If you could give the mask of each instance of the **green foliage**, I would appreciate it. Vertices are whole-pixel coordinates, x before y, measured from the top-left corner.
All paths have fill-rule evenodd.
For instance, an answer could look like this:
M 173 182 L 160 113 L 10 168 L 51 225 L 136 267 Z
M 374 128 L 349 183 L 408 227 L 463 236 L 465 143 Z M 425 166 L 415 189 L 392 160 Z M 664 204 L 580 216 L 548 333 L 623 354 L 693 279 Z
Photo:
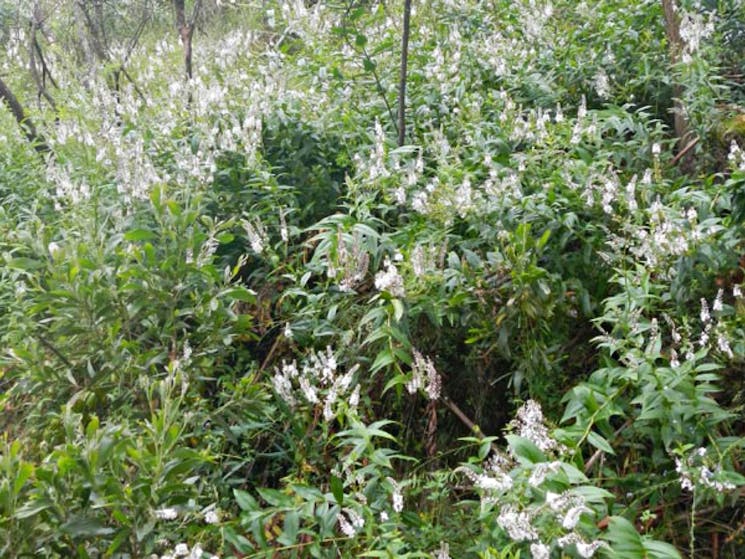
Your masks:
M 0 110 L 0 425 L 0 555 L 11 557 L 352 557 L 696 557 L 737 555 L 741 543 L 742 425 L 745 312 L 742 269 L 745 163 L 742 127 L 742 19 L 736 2 L 678 2 L 682 51 L 671 50 L 660 1 L 482 1 L 414 3 L 407 92 L 407 145 L 397 148 L 393 108 L 398 82 L 400 2 L 203 2 L 194 43 L 194 79 L 183 81 L 183 51 L 166 2 L 92 3 L 88 23 L 73 0 L 38 5 L 43 21 L 37 53 L 48 64 L 42 85 L 56 103 L 43 102 L 29 66 L 28 10 L 20 3 L 0 2 L 1 72 L 52 149 L 45 155 L 33 150 L 10 113 Z M 107 63 L 90 67 L 93 23 L 101 28 Z M 675 138 L 673 96 L 683 109 L 691 137 Z

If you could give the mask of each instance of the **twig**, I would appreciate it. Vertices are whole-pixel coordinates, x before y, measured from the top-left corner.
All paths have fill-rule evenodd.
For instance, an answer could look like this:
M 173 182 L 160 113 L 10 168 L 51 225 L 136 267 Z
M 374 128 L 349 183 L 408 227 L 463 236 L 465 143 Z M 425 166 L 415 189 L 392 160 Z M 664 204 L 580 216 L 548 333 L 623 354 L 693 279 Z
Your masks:
M 472 433 L 478 438 L 483 440 L 485 436 L 478 425 L 473 422 L 450 398 L 446 396 L 441 397 L 442 402 L 446 405 L 463 424 L 467 426 Z M 492 441 L 490 445 L 493 451 L 498 454 L 503 454 L 502 450 Z
M 36 57 L 37 53 L 41 54 L 41 49 L 37 39 L 37 35 L 38 25 L 36 19 L 32 17 L 29 41 L 29 69 L 37 89 L 37 94 L 39 98 L 43 97 L 55 112 L 57 111 L 56 103 L 45 87 L 43 78 L 46 71 L 46 66 L 42 56 L 41 60 L 43 65 L 42 74 L 40 77 Z
M 45 347 L 53 353 L 62 361 L 64 365 L 68 367 L 71 371 L 75 369 L 74 365 L 55 347 L 52 343 L 47 341 L 42 335 L 35 336 L 39 342 Z
M 675 165 L 700 141 L 700 137 L 696 137 L 688 143 L 673 159 L 671 162 L 671 166 Z
M 586 463 L 585 462 L 584 471 L 585 473 L 589 471 L 597 460 L 598 460 L 602 453 L 601 449 L 597 449 Z M 611 441 L 616 439 L 621 432 L 631 425 L 632 421 L 630 418 L 624 424 L 615 431 L 611 439 Z
M 134 90 L 143 101 L 147 103 L 147 99 L 145 95 L 123 65 L 118 69 L 129 81 L 133 87 Z
M 259 372 L 264 371 L 271 360 L 277 348 L 282 337 L 281 333 L 280 335 L 277 335 L 270 349 L 265 358 L 261 364 L 259 368 Z

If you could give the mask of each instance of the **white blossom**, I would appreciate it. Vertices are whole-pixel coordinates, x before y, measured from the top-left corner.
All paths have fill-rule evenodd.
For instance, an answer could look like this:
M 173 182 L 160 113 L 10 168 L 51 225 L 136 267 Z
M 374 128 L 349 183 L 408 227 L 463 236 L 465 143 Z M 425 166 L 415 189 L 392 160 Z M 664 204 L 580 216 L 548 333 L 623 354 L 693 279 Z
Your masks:
M 550 559 L 550 547 L 545 544 L 541 542 L 531 543 L 530 550 L 532 559 Z
M 435 555 L 435 559 L 451 559 L 449 552 L 449 544 L 445 542 L 441 541 L 440 546 Z
M 155 513 L 156 518 L 160 520 L 175 520 L 178 516 L 178 511 L 174 508 L 164 508 L 156 510 Z
M 405 297 L 405 293 L 404 282 L 395 265 L 386 257 L 384 264 L 386 270 L 378 272 L 375 277 L 375 286 L 378 291 L 386 291 L 395 297 L 401 298 Z
M 500 527 L 505 530 L 511 539 L 517 542 L 537 540 L 539 535 L 536 530 L 532 525 L 532 517 L 530 513 L 526 511 L 520 511 L 511 504 L 502 508 L 498 517 L 497 522 Z

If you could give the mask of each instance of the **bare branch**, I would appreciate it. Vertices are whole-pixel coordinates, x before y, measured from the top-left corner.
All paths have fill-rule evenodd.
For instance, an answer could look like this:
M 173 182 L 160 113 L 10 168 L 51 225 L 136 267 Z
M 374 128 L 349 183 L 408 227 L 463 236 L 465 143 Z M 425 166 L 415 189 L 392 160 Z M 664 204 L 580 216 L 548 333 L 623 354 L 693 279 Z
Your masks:
M 43 138 L 38 132 L 31 119 L 26 116 L 22 106 L 4 81 L 0 77 L 0 97 L 9 109 L 29 141 L 38 153 L 46 153 L 51 150 Z
M 37 63 L 37 55 L 41 55 L 41 49 L 37 39 L 37 34 L 39 23 L 37 17 L 40 11 L 38 3 L 37 3 L 34 10 L 34 15 L 31 21 L 31 26 L 29 40 L 29 69 L 36 86 L 39 99 L 43 96 L 56 113 L 57 108 L 54 100 L 47 90 L 44 83 L 44 77 L 46 70 L 46 64 L 42 63 L 42 75 L 40 75 Z

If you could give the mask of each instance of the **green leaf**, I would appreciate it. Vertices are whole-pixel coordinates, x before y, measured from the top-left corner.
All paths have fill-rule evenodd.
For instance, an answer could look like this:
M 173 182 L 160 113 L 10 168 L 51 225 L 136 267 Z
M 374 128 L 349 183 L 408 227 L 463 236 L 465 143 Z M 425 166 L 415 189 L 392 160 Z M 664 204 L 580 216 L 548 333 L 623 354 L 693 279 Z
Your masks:
M 297 511 L 293 510 L 285 513 L 283 529 L 281 535 L 277 538 L 277 542 L 284 545 L 292 545 L 296 542 L 299 529 L 299 516 Z
M 17 519 L 22 519 L 29 518 L 53 506 L 53 504 L 48 498 L 39 498 L 26 503 L 17 510 L 13 516 Z
M 342 480 L 336 476 L 332 475 L 330 479 L 330 486 L 332 494 L 334 498 L 339 505 L 343 505 L 343 496 L 344 498 L 343 484 Z
M 680 559 L 681 555 L 675 547 L 668 543 L 656 540 L 647 540 L 646 538 L 643 542 L 643 546 L 647 553 L 647 557 L 651 559 Z
M 514 435 L 507 435 L 508 446 L 521 463 L 527 463 L 532 464 L 545 462 L 547 459 L 544 453 L 531 441 L 525 438 Z
M 609 454 L 614 455 L 615 453 L 613 449 L 607 441 L 607 440 L 593 431 L 588 434 L 588 441 L 591 445 L 600 450 Z
M 257 491 L 263 500 L 272 506 L 279 507 L 289 506 L 293 503 L 291 497 L 279 490 L 267 488 L 257 488 Z
M 237 503 L 240 508 L 245 511 L 255 511 L 258 507 L 257 501 L 255 499 L 251 494 L 243 490 L 235 489 L 234 488 L 233 493 Z
M 241 286 L 236 286 L 224 292 L 225 296 L 232 299 L 244 302 L 251 303 L 256 303 L 256 294 L 251 290 Z
M 623 559 L 639 559 L 644 557 L 644 549 L 641 538 L 632 524 L 623 517 L 614 516 L 609 519 L 608 529 L 604 537 L 605 540 L 611 543 L 614 558 Z
M 115 532 L 115 529 L 107 526 L 97 518 L 79 515 L 72 518 L 66 522 L 60 527 L 62 531 L 73 537 L 79 537 L 102 536 L 109 535 Z
M 144 229 L 133 229 L 124 234 L 124 238 L 126 241 L 135 242 L 154 240 L 157 236 L 154 232 Z
M 398 299 L 395 298 L 390 300 L 394 310 L 394 319 L 397 323 L 401 320 L 404 314 L 404 306 L 402 302 Z
M 370 369 L 370 372 L 373 373 L 393 363 L 394 361 L 394 357 L 390 350 L 387 348 L 378 353 Z
M 16 497 L 19 494 L 22 488 L 25 483 L 34 472 L 34 466 L 30 463 L 26 462 L 22 462 L 19 467 L 13 485 L 13 493 Z
M 19 258 L 14 258 L 8 261 L 7 265 L 9 268 L 27 271 L 42 269 L 45 265 L 41 262 L 30 258 L 22 257 L 17 257 Z

